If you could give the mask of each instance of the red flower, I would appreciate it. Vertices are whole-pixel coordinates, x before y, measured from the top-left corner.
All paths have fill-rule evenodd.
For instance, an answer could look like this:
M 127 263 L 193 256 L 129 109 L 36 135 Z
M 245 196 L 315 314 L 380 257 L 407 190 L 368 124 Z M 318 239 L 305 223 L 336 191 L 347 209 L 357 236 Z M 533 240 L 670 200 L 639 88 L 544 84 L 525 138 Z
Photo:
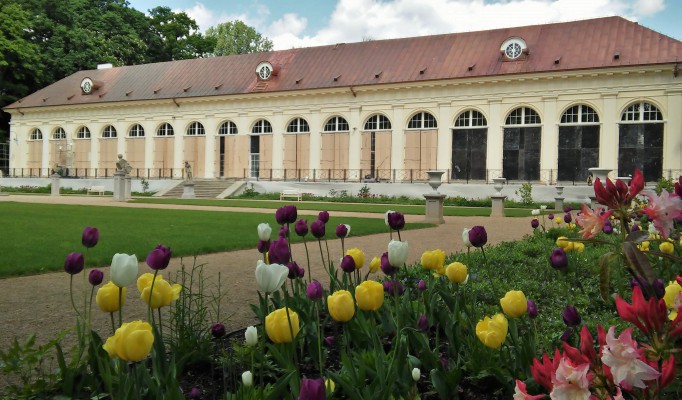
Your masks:
M 607 206 L 612 209 L 618 209 L 624 206 L 629 206 L 631 202 L 644 187 L 644 179 L 643 175 L 639 169 L 635 169 L 635 173 L 630 183 L 629 187 L 621 180 L 616 180 L 615 184 L 608 178 L 606 178 L 606 188 L 602 183 L 598 177 L 594 183 L 594 191 L 598 202 Z
M 617 295 L 616 298 L 616 306 L 620 317 L 624 320 L 632 323 L 640 329 L 643 333 L 647 334 L 651 331 L 660 331 L 663 327 L 667 320 L 667 310 L 664 300 L 658 300 L 653 297 L 646 301 L 639 286 L 633 287 L 632 304 L 629 304 Z
M 663 361 L 661 372 L 661 379 L 660 383 L 661 387 L 667 386 L 672 383 L 675 378 L 676 367 L 674 355 L 671 354 L 668 360 Z
M 602 214 L 599 212 L 595 212 L 584 203 L 582 206 L 582 211 L 579 216 L 576 217 L 576 223 L 583 228 L 580 232 L 583 239 L 588 239 L 595 236 L 602 231 L 605 225 L 609 220 L 612 210 L 610 210 Z
M 532 376 L 536 382 L 544 387 L 551 392 L 553 388 L 552 379 L 562 357 L 558 349 L 555 349 L 554 361 L 551 361 L 547 353 L 543 354 L 541 363 L 537 358 L 533 358 L 533 365 L 530 367 Z

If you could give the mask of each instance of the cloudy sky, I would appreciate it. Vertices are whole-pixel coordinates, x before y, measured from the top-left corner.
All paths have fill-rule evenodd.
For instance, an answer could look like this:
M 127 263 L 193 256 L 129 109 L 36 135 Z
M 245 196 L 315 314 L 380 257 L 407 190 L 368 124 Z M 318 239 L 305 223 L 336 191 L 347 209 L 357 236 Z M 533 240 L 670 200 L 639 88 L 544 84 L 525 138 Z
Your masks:
M 175 11 L 183 11 L 196 20 L 202 31 L 219 23 L 234 20 L 241 20 L 272 40 L 276 50 L 323 45 L 344 42 L 357 42 L 366 39 L 382 39 L 479 30 L 566 21 L 614 15 L 619 15 L 674 38 L 682 40 L 682 0 L 163 0 L 129 0 L 131 7 L 144 12 L 160 5 L 169 6 Z

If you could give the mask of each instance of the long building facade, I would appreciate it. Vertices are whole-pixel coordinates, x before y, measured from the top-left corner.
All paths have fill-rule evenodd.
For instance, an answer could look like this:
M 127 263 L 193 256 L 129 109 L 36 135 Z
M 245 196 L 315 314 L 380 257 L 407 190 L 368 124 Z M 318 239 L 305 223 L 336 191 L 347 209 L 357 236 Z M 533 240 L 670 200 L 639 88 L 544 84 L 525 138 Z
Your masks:
M 425 178 L 427 169 L 447 170 L 446 179 L 484 181 L 501 176 L 513 181 L 559 182 L 586 180 L 591 166 L 613 169 L 612 176 L 626 176 L 641 168 L 648 181 L 682 174 L 682 42 L 618 17 L 485 31 L 335 45 L 270 52 L 80 71 L 4 108 L 12 115 L 10 131 L 10 176 L 46 176 L 56 171 L 76 176 L 111 176 L 119 153 L 133 166 L 133 176 L 182 178 L 187 160 L 195 177 L 212 178 L 225 177 L 275 179 L 413 180 Z

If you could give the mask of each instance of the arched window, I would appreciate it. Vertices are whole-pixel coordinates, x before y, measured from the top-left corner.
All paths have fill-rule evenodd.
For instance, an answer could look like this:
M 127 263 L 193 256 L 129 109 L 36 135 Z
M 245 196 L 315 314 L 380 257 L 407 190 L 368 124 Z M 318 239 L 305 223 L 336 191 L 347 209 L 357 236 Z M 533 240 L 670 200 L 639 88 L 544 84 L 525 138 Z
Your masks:
M 324 126 L 324 132 L 349 132 L 349 125 L 345 118 L 339 116 L 335 116 L 328 119 Z
M 194 123 L 191 123 L 187 130 L 187 135 L 190 136 L 205 135 L 205 131 L 204 127 L 201 123 L 197 122 L 192 122 Z
M 81 126 L 77 131 L 77 134 L 76 138 L 81 139 L 89 139 L 91 136 L 90 130 L 85 126 Z
M 558 167 L 557 180 L 562 181 L 585 181 L 589 174 L 589 168 L 599 166 L 599 153 L 600 133 L 599 116 L 593 108 L 587 105 L 579 104 L 569 108 L 562 114 L 559 126 L 558 149 Z
M 389 119 L 385 116 L 381 114 L 376 114 L 369 117 L 365 123 L 364 128 L 365 131 L 391 130 L 391 123 Z
M 144 137 L 145 135 L 144 128 L 139 124 L 135 124 L 129 129 L 128 136 L 131 137 Z
M 310 131 L 309 125 L 307 121 L 305 119 L 301 118 L 295 118 L 288 124 L 287 129 L 287 133 L 309 133 Z
M 172 126 L 168 123 L 163 123 L 157 130 L 157 136 L 174 136 L 174 130 Z
M 42 140 L 43 138 L 43 136 L 41 130 L 37 128 L 36 128 L 31 131 L 30 140 Z
M 256 122 L 252 129 L 252 133 L 255 134 L 259 134 L 272 133 L 272 126 L 269 121 L 265 120 L 266 119 L 262 119 L 257 121 Z
M 487 120 L 481 112 L 474 110 L 466 110 L 456 118 L 453 131 L 452 152 L 451 179 L 474 180 L 486 180 L 487 149 Z
M 408 129 L 432 129 L 437 128 L 437 123 L 435 117 L 431 114 L 427 112 L 419 112 L 412 117 L 408 123 Z
M 235 135 L 239 132 L 235 123 L 231 121 L 226 121 L 220 125 L 218 133 L 220 135 Z
M 66 139 L 66 134 L 65 130 L 61 127 L 57 127 L 53 133 L 53 137 L 51 137 L 55 140 Z
M 526 107 L 520 107 L 513 110 L 507 115 L 506 122 L 503 132 L 503 176 L 509 180 L 539 180 L 540 176 L 540 156 L 542 127 L 540 126 L 541 120 L 537 112 L 530 108 Z
M 629 105 L 623 112 L 619 129 L 618 175 L 623 176 L 633 175 L 636 168 L 641 170 L 646 181 L 657 181 L 662 175 L 663 136 L 664 126 L 662 114 L 656 106 L 647 102 L 639 102 Z
M 116 138 L 117 136 L 117 132 L 115 128 L 111 125 L 108 125 L 103 129 L 102 134 L 102 138 Z

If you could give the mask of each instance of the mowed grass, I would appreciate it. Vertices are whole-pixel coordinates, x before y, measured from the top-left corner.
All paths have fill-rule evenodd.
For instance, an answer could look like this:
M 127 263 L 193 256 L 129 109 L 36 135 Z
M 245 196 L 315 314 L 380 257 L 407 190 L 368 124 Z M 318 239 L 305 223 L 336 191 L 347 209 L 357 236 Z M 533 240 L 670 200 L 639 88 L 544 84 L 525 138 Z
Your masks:
M 0 242 L 0 276 L 24 275 L 63 270 L 64 259 L 71 252 L 84 252 L 88 266 L 109 266 L 114 253 L 136 254 L 141 262 L 153 248 L 160 243 L 171 247 L 174 256 L 186 256 L 250 248 L 255 249 L 258 240 L 256 226 L 263 221 L 273 226 L 273 239 L 276 238 L 278 228 L 273 213 L 253 213 L 209 211 L 60 205 L 1 202 L 0 207 L 3 229 L 3 238 Z M 363 218 L 335 217 L 332 212 L 327 228 L 327 238 L 333 237 L 336 225 L 344 223 L 352 225 L 352 236 L 358 236 L 386 232 L 386 228 L 383 218 Z M 82 230 L 87 226 L 98 227 L 100 234 L 99 244 L 86 252 L 81 243 Z M 432 225 L 410 223 L 406 228 L 413 229 L 428 227 Z M 316 217 L 306 217 L 311 223 Z
M 356 203 L 321 202 L 298 202 L 270 200 L 224 199 L 219 200 L 207 199 L 177 199 L 155 198 L 138 198 L 131 201 L 139 203 L 173 204 L 203 206 L 230 207 L 259 208 L 275 209 L 287 204 L 295 204 L 299 210 L 316 210 L 379 213 L 385 213 L 388 209 L 411 215 L 425 215 L 425 205 L 376 204 Z M 489 216 L 491 212 L 491 207 L 463 207 L 445 206 L 443 215 L 450 216 Z M 505 214 L 509 217 L 530 217 L 531 209 L 505 208 Z

